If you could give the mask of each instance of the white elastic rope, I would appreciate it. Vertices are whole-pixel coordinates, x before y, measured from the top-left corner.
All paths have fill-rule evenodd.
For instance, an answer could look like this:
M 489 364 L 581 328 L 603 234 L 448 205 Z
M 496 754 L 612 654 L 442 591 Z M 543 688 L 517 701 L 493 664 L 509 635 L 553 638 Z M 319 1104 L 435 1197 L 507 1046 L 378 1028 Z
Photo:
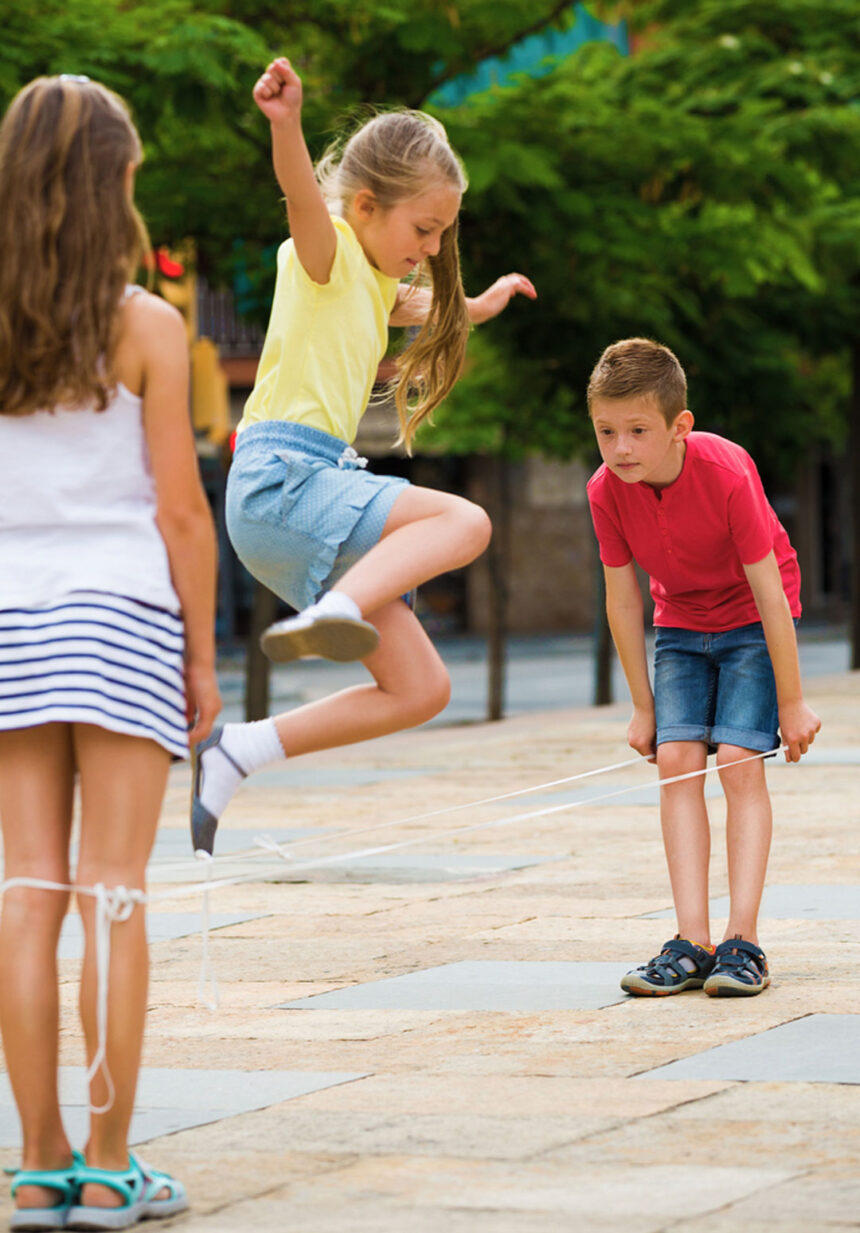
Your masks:
M 115 1089 L 106 1061 L 111 935 L 112 924 L 128 921 L 136 906 L 149 902 L 201 895 L 203 959 L 200 982 L 201 997 L 212 1010 L 218 1007 L 218 992 L 209 951 L 210 916 L 209 895 L 214 890 L 260 880 L 268 871 L 282 873 L 283 865 L 213 881 L 211 877 L 214 862 L 212 856 L 198 852 L 196 856 L 206 858 L 206 880 L 153 893 L 121 886 L 108 888 L 99 883 L 92 887 L 56 883 L 39 878 L 15 877 L 0 882 L 0 895 L 10 888 L 21 887 L 69 892 L 95 897 L 95 933 L 97 980 L 97 1049 L 85 1076 L 89 1084 L 101 1068 L 108 1090 L 108 1099 L 103 1106 L 89 1106 L 92 1113 L 105 1113 L 113 1106 Z M 390 844 L 331 855 L 291 865 L 290 872 L 294 873 L 407 848 L 436 839 L 550 816 L 582 806 L 595 804 L 652 786 L 637 784 L 585 799 L 581 798 L 541 809 L 439 831 Z M 660 788 L 748 762 L 774 756 L 779 750 L 753 754 L 723 766 L 709 767 L 653 782 Z M 642 760 L 639 758 L 554 782 L 553 786 L 620 768 Z M 291 854 L 281 852 L 281 846 L 265 836 L 259 847 L 291 860 Z M 537 790 L 533 787 L 473 803 L 473 807 Z M 413 821 L 420 817 L 435 816 L 469 806 L 454 806 L 401 821 Z M 213 999 L 206 1001 L 207 983 L 213 990 Z
M 545 817 L 584 806 L 595 804 L 653 786 L 660 787 L 700 777 L 716 771 L 724 771 L 733 766 L 774 756 L 780 750 L 772 750 L 751 755 L 722 766 L 714 766 L 655 781 L 647 785 L 638 784 L 615 790 L 594 797 L 577 799 L 541 809 L 430 833 L 390 844 L 340 853 L 289 864 L 290 875 L 330 865 L 361 859 L 371 856 L 400 850 L 438 839 Z M 258 881 L 277 868 L 269 867 L 241 875 L 219 879 L 208 884 L 208 889 L 213 890 Z M 150 892 L 150 900 L 180 898 L 200 893 L 200 883 L 184 886 L 176 886 L 161 892 Z M 267 851 L 276 851 L 279 846 L 269 839 L 265 846 Z M 291 854 L 286 853 L 284 857 L 292 862 Z M 281 866 L 276 872 L 284 872 Z
M 346 835 L 353 838 L 431 818 L 478 807 L 549 789 L 632 766 L 643 762 L 643 757 L 638 755 L 631 759 L 559 779 L 519 789 L 479 800 L 449 806 L 402 818 L 393 819 L 364 828 L 346 828 L 323 835 L 303 836 L 292 840 L 276 841 L 266 834 L 255 836 L 253 846 L 210 858 L 217 864 L 230 863 L 257 855 L 260 850 L 276 853 L 284 859 L 290 859 L 287 850 L 333 840 Z M 163 871 L 187 867 L 189 863 L 185 860 L 159 863 L 156 868 Z
M 595 796 L 506 817 L 434 832 L 427 836 L 420 836 L 394 843 L 341 854 L 336 854 L 290 866 L 290 872 L 295 873 L 327 865 L 362 859 L 415 846 L 433 838 L 447 837 L 497 827 L 544 817 L 583 806 L 595 804 L 643 789 L 641 785 L 633 785 Z M 726 766 L 691 772 L 657 781 L 659 787 L 698 777 L 714 769 L 726 770 Z M 730 766 L 771 756 L 776 751 L 770 751 L 734 761 Z
M 123 886 L 107 888 L 100 882 L 92 888 L 76 888 L 79 892 L 95 896 L 95 936 L 97 979 L 97 1048 L 84 1079 L 90 1084 L 101 1069 L 106 1084 L 108 1095 L 105 1103 L 101 1106 L 89 1105 L 91 1113 L 100 1114 L 108 1112 L 113 1106 L 115 1098 L 115 1088 L 107 1061 L 108 999 L 112 924 L 127 921 L 136 906 L 144 900 L 143 891 L 129 890 Z
M 127 921 L 135 907 L 147 900 L 143 891 L 120 886 L 109 888 L 100 883 L 92 887 L 56 883 L 43 879 L 27 877 L 13 877 L 0 882 L 0 896 L 10 889 L 21 887 L 48 890 L 85 895 L 95 898 L 94 928 L 96 952 L 97 985 L 96 1002 L 97 1040 L 96 1052 L 86 1073 L 86 1081 L 88 1086 L 101 1068 L 108 1091 L 107 1102 L 102 1106 L 89 1105 L 91 1113 L 105 1113 L 112 1107 L 115 1099 L 115 1089 L 106 1060 L 111 929 L 113 923 Z
M 210 894 L 213 859 L 210 853 L 198 849 L 194 855 L 206 865 L 206 880 L 203 886 L 201 905 L 201 964 L 198 985 L 198 1000 L 211 1011 L 216 1011 L 220 1005 L 220 997 L 214 965 L 210 952 Z

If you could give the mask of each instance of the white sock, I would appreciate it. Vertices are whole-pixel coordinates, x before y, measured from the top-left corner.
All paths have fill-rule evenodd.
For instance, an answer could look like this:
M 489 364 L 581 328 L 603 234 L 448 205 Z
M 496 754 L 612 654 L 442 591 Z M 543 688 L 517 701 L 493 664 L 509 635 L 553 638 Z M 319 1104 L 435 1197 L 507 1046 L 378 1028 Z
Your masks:
M 329 591 L 322 596 L 317 602 L 304 612 L 315 616 L 342 617 L 357 621 L 362 620 L 361 610 L 354 600 L 343 592 Z
M 248 723 L 229 723 L 224 725 L 220 741 L 201 755 L 202 770 L 200 799 L 204 807 L 215 817 L 219 817 L 245 776 L 271 763 L 282 760 L 286 757 L 273 718 Z

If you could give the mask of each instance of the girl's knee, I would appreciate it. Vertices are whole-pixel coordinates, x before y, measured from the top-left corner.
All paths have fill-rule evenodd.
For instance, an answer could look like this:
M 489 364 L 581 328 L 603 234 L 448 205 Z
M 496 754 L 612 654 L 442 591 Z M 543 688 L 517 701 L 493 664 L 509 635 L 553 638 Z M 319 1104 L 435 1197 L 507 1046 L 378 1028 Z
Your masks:
M 492 534 L 492 524 L 488 514 L 481 506 L 464 499 L 458 510 L 458 515 L 463 532 L 464 539 L 468 544 L 475 557 L 483 553 L 489 544 Z
M 451 682 L 447 671 L 441 663 L 432 674 L 421 682 L 421 686 L 407 694 L 405 708 L 407 726 L 415 726 L 428 721 L 444 710 L 450 700 L 451 692 Z
M 63 889 L 54 890 L 45 888 L 23 887 L 7 888 L 4 898 L 3 913 L 6 925 L 10 925 L 23 937 L 31 938 L 47 931 L 51 933 L 58 931 L 68 909 L 71 893 Z M 68 883 L 68 876 L 62 879 L 43 875 L 38 875 L 44 880 L 62 886 Z

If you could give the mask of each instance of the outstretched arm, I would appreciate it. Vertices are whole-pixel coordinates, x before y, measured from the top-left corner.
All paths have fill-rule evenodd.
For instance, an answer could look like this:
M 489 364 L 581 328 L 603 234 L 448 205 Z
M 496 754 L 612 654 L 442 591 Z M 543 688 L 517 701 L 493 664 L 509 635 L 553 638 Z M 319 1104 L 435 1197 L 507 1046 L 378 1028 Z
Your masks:
M 472 324 L 479 324 L 496 316 L 504 309 L 515 294 L 522 294 L 531 299 L 537 299 L 537 293 L 529 278 L 517 273 L 512 273 L 501 277 L 478 297 L 466 297 L 467 310 Z M 432 290 L 425 287 L 414 287 L 409 284 L 401 284 L 395 305 L 389 320 L 392 326 L 403 326 L 422 325 L 427 318 L 432 302 Z
M 802 690 L 795 629 L 775 555 L 772 551 L 762 561 L 743 567 L 759 612 L 776 682 L 780 733 L 786 749 L 786 761 L 798 761 L 808 750 L 821 726 L 821 720 L 805 701 Z
M 285 196 L 290 230 L 300 262 L 311 279 L 320 285 L 328 282 L 336 249 L 336 234 L 314 174 L 313 166 L 304 138 L 301 125 L 302 86 L 299 78 L 286 58 L 281 57 L 272 62 L 256 83 L 252 94 L 257 105 L 271 123 L 273 162 L 279 184 Z
M 479 324 L 493 318 L 502 312 L 515 295 L 522 294 L 533 300 L 537 298 L 537 292 L 531 281 L 524 275 L 517 273 L 510 273 L 499 278 L 479 296 L 466 299 L 467 307 L 472 324 Z

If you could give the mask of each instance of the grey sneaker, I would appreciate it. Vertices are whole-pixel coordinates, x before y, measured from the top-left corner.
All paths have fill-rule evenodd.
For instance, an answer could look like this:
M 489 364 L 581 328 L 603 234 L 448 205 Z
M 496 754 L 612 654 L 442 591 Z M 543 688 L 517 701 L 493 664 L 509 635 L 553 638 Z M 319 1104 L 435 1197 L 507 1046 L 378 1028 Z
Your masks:
M 237 771 L 244 777 L 248 774 L 221 745 L 223 726 L 215 727 L 207 738 L 193 747 L 191 751 L 192 783 L 190 822 L 193 850 L 213 854 L 214 840 L 219 818 L 212 814 L 202 803 L 201 798 L 203 776 L 202 755 L 208 750 L 217 749 L 218 753 L 229 761 Z

